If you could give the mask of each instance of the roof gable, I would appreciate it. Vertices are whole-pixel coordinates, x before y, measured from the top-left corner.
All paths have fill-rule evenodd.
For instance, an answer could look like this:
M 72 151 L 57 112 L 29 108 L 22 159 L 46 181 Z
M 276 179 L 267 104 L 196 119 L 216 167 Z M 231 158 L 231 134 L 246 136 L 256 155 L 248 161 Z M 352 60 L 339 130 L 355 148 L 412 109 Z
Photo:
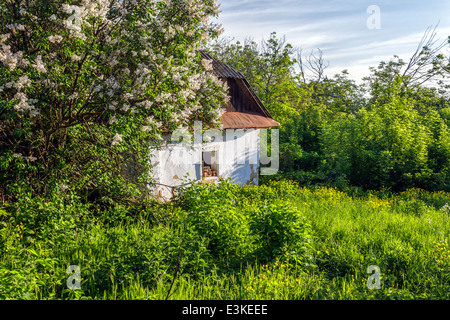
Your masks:
M 226 80 L 229 88 L 230 100 L 222 119 L 224 129 L 269 128 L 281 125 L 274 120 L 271 115 L 260 100 L 243 75 L 224 63 L 211 57 L 210 55 L 200 50 L 202 59 L 212 60 L 213 72 L 221 79 Z

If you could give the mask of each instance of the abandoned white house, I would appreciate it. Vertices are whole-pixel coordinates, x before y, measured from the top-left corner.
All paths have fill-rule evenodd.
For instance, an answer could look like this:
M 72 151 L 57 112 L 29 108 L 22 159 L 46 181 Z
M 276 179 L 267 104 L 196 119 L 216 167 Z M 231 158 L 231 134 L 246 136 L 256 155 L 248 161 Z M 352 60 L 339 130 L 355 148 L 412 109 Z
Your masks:
M 203 137 L 191 146 L 169 142 L 161 149 L 152 149 L 152 156 L 153 176 L 155 184 L 152 188 L 153 194 L 159 198 L 170 199 L 177 188 L 193 181 L 201 181 L 213 183 L 222 179 L 230 178 L 235 184 L 258 184 L 260 164 L 260 129 L 268 129 L 281 125 L 274 120 L 250 86 L 242 74 L 223 63 L 202 52 L 202 59 L 212 60 L 213 72 L 228 84 L 230 100 L 225 107 L 226 111 L 222 116 L 223 130 L 210 135 L 210 141 L 205 143 Z

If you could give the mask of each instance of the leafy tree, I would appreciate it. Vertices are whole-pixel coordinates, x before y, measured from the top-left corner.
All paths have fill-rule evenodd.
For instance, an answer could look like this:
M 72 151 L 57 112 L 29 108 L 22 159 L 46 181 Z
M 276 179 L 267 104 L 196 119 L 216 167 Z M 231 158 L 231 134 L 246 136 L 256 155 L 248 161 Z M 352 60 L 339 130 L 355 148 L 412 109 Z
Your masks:
M 439 189 L 448 188 L 449 179 L 448 172 L 450 165 L 449 159 L 443 159 L 450 150 L 448 144 L 449 130 L 437 113 L 421 114 L 415 107 L 416 101 L 409 97 L 404 97 L 400 94 L 401 90 L 399 85 L 388 88 L 389 100 L 377 103 L 361 110 L 357 116 L 350 116 L 344 120 L 335 122 L 326 126 L 322 139 L 328 160 L 332 163 L 335 174 L 348 180 L 350 184 L 372 189 L 377 189 L 383 187 L 389 187 L 395 190 L 401 190 L 413 186 L 431 189 Z
M 302 93 L 297 86 L 297 80 L 294 68 L 296 61 L 293 57 L 294 49 L 291 44 L 287 43 L 284 37 L 278 38 L 274 31 L 268 38 L 263 40 L 259 44 L 248 37 L 243 44 L 238 41 L 234 43 L 229 39 L 222 38 L 210 44 L 207 49 L 212 52 L 215 57 L 243 74 L 252 86 L 258 96 L 271 113 L 276 120 L 283 124 L 289 121 L 292 116 L 298 114 L 296 108 L 302 99 Z
M 217 15 L 218 9 L 214 1 L 174 0 L 162 1 L 110 0 L 36 1 L 9 0 L 0 2 L 0 129 L 0 182 L 11 191 L 26 187 L 35 194 L 43 194 L 64 184 L 79 190 L 102 190 L 100 194 L 127 194 L 132 182 L 146 182 L 145 174 L 149 172 L 148 149 L 151 140 L 158 139 L 161 133 L 170 131 L 180 126 L 189 126 L 196 120 L 202 120 L 204 124 L 213 126 L 219 123 L 223 103 L 226 98 L 224 84 L 211 72 L 211 65 L 201 60 L 197 50 L 210 38 L 217 36 L 221 30 L 209 22 L 209 17 Z
M 329 78 L 325 72 L 328 65 L 320 49 L 307 55 L 273 33 L 259 44 L 248 38 L 243 44 L 222 38 L 209 47 L 218 58 L 244 74 L 255 89 L 258 95 L 277 121 L 281 122 L 280 148 L 281 170 L 285 176 L 304 182 L 340 181 L 368 188 L 390 187 L 399 190 L 407 187 L 416 186 L 431 189 L 448 189 L 449 176 L 448 148 L 450 112 L 447 87 L 443 81 L 448 74 L 448 58 L 441 52 L 446 42 L 437 42 L 435 30 L 428 28 L 414 54 L 407 63 L 397 56 L 389 61 L 383 61 L 376 67 L 370 68 L 370 73 L 360 85 L 350 78 L 347 69 Z

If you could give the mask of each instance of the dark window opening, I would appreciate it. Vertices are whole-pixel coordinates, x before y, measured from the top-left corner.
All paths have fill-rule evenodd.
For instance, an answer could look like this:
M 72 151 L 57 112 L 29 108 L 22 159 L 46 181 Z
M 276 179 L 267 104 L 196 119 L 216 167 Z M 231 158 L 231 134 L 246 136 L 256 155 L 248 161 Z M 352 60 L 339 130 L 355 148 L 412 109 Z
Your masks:
M 202 164 L 203 162 L 202 169 L 202 173 L 203 179 L 207 179 L 213 177 L 218 177 L 218 170 L 219 168 L 217 158 L 217 151 L 209 151 L 207 152 L 203 152 L 202 155 Z

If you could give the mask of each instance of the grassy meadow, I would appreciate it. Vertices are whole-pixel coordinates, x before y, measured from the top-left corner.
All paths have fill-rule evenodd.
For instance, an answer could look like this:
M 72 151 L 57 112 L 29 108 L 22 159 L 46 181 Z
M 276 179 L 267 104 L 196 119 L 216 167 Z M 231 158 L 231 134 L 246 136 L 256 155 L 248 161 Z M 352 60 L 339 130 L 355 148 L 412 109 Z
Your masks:
M 16 204 L 0 206 L 0 299 L 167 299 L 184 300 L 275 299 L 292 300 L 313 299 L 317 300 L 340 299 L 450 299 L 450 209 L 448 205 L 450 194 L 413 189 L 399 194 L 391 194 L 387 191 L 372 192 L 342 191 L 328 187 L 301 187 L 293 182 L 281 181 L 254 187 L 240 187 L 224 182 L 217 188 L 210 186 L 198 186 L 184 190 L 179 200 L 169 204 L 149 203 L 144 207 L 131 204 L 111 207 L 97 206 L 68 195 L 48 202 L 41 199 L 24 199 Z M 65 272 L 70 265 L 78 265 L 81 272 L 81 290 L 69 290 L 67 284 L 70 274 Z M 370 276 L 366 269 L 372 265 L 380 267 L 381 289 L 368 289 L 367 283 Z

